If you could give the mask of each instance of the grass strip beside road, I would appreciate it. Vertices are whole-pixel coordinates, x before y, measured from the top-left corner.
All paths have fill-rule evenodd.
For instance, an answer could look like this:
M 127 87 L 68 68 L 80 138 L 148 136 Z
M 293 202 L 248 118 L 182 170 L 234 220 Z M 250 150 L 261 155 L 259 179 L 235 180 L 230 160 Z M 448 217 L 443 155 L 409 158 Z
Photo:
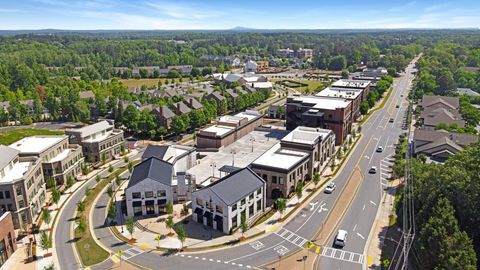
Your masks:
M 26 137 L 37 135 L 63 135 L 64 133 L 65 132 L 56 130 L 40 129 L 36 129 L 26 128 L 24 129 L 16 129 L 4 131 L 0 131 L 0 144 L 7 145 L 11 144 Z

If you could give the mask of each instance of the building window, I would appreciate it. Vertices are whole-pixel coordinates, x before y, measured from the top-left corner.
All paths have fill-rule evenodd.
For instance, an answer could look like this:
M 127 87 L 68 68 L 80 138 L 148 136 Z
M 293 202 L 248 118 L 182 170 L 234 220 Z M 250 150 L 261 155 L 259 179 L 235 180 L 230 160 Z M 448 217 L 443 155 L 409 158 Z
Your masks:
M 257 204 L 257 209 L 256 207 L 257 211 L 261 211 L 262 209 L 262 200 L 258 200 L 256 204 Z
M 152 198 L 154 195 L 153 191 L 145 191 L 145 198 Z
M 272 176 L 272 182 L 273 184 L 277 184 L 277 176 Z
M 157 196 L 160 197 L 165 197 L 166 195 L 166 191 L 164 190 L 158 190 L 157 192 Z
M 237 226 L 237 218 L 235 215 L 234 218 L 233 216 L 231 220 L 232 226 L 232 228 L 236 228 Z
M 20 186 L 17 186 L 16 189 L 16 194 L 17 196 L 21 196 L 22 194 L 22 190 Z
M 255 212 L 254 211 L 254 204 L 252 204 L 249 208 L 249 217 L 253 216 Z
M 5 191 L 5 198 L 8 199 L 10 198 L 10 192 L 9 191 Z
M 0 199 L 4 199 L 4 196 L 3 191 L 0 191 Z
M 223 214 L 223 207 L 216 205 L 216 212 Z
M 266 174 L 262 174 L 262 176 L 263 180 L 268 181 L 268 176 Z
M 283 185 L 284 184 L 284 180 L 283 177 L 279 177 L 278 179 L 279 179 L 278 183 L 279 181 L 279 184 Z
M 132 195 L 133 200 L 134 199 L 138 199 L 141 198 L 141 193 L 139 192 L 133 192 Z
M 24 205 L 24 201 L 23 200 L 19 200 L 18 202 L 19 204 L 19 208 L 21 208 L 26 207 Z
M 196 204 L 199 206 L 203 207 L 204 206 L 203 201 L 202 199 L 198 198 L 196 200 Z
M 13 211 L 13 209 L 12 204 L 7 204 L 7 210 L 9 211 Z
M 244 199 L 246 198 L 242 199 L 240 204 L 243 205 L 246 203 L 246 199 Z
M 253 200 L 254 198 L 254 193 L 251 193 L 249 196 L 249 200 Z
M 235 205 L 232 205 L 232 212 L 237 210 L 237 204 L 233 204 Z

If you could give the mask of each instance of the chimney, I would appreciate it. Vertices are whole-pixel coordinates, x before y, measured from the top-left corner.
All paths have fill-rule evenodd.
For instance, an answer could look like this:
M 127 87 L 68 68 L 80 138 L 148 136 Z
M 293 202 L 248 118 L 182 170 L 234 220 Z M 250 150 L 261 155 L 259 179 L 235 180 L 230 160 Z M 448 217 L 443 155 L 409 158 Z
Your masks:
M 164 112 L 163 114 L 164 110 L 163 106 L 160 106 L 159 111 L 160 111 L 160 115 L 163 116 L 164 114 Z
M 189 101 L 190 107 L 193 108 L 193 98 L 190 98 Z
M 180 112 L 181 111 L 180 108 L 181 105 L 179 101 L 177 104 L 177 110 Z

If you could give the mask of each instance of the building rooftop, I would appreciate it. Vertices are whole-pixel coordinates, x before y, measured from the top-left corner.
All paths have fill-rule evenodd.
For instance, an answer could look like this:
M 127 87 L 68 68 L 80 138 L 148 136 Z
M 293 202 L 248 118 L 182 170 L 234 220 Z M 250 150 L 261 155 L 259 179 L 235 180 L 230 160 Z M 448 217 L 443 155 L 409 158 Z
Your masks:
M 179 145 L 148 145 L 145 151 L 142 156 L 142 159 L 147 159 L 151 157 L 155 157 L 162 160 L 174 164 L 177 159 L 182 157 L 188 153 L 195 151 L 195 148 L 187 146 Z
M 155 157 L 151 157 L 135 166 L 130 177 L 129 182 L 127 188 L 131 187 L 141 182 L 146 179 L 150 179 L 154 181 L 157 181 L 168 186 L 172 186 L 173 170 L 173 165 L 167 162 L 162 160 Z
M 80 132 L 80 136 L 83 138 L 105 130 L 113 127 L 108 121 L 104 120 L 91 125 L 86 126 L 81 128 L 75 129 L 73 129 L 73 131 Z
M 369 81 L 361 80 L 355 80 L 341 79 L 331 84 L 331 87 L 333 87 L 350 88 L 363 89 L 367 88 L 370 84 L 370 82 Z
M 218 125 L 214 125 L 210 126 L 201 130 L 200 132 L 209 132 L 213 133 L 217 136 L 222 136 L 231 131 L 235 129 L 235 127 Z
M 0 179 L 0 183 L 7 183 L 12 182 L 23 177 L 24 175 L 28 170 L 32 162 L 18 162 L 12 165 L 14 166 L 9 170 L 7 172 L 5 176 L 1 178 Z
M 470 88 L 457 88 L 456 90 L 456 94 L 457 93 L 461 95 L 478 96 L 480 96 L 480 93 L 474 91 Z
M 308 157 L 308 154 L 304 152 L 282 149 L 281 147 L 281 143 L 277 143 L 271 148 L 259 157 L 259 158 L 252 162 L 252 166 L 263 166 L 273 168 L 277 168 L 285 170 L 289 170 L 300 162 L 304 160 Z
M 245 168 L 234 172 L 207 186 L 203 189 L 196 191 L 201 192 L 204 190 L 209 190 L 216 194 L 226 205 L 231 205 L 239 201 L 260 188 L 265 185 L 265 181 L 249 168 Z
M 312 108 L 316 109 L 320 109 L 333 110 L 340 108 L 344 108 L 348 107 L 351 101 L 343 98 L 320 97 L 317 96 L 294 96 L 293 99 L 294 101 L 301 102 L 307 104 L 313 104 Z
M 335 88 L 327 87 L 316 94 L 315 96 L 322 97 L 334 97 L 348 99 L 356 99 L 360 94 L 361 96 L 362 92 L 360 89 L 346 88 Z
M 66 149 L 65 149 L 59 154 L 54 157 L 48 161 L 50 163 L 57 162 L 62 160 L 66 158 L 72 151 L 72 150 L 68 148 Z
M 252 82 L 252 87 L 258 89 L 264 89 L 273 88 L 273 84 L 270 82 L 254 82 L 253 84 Z
M 423 96 L 422 101 L 418 104 L 424 109 L 431 106 L 439 104 L 442 104 L 452 109 L 458 109 L 459 107 L 459 98 L 457 97 L 437 96 Z
M 39 135 L 35 136 L 26 137 L 16 142 L 11 144 L 10 147 L 15 149 L 19 151 L 23 154 L 40 154 L 47 149 L 67 138 L 67 135 Z
M 247 118 L 249 122 L 251 122 L 250 121 L 262 116 L 263 115 L 259 112 L 254 110 L 246 110 L 242 112 L 240 112 L 234 115 L 236 117 Z
M 473 134 L 459 133 L 450 132 L 443 130 L 435 130 L 435 131 L 419 129 L 415 129 L 414 134 L 414 140 L 419 141 L 433 142 L 439 139 L 444 137 L 448 137 L 452 141 L 461 146 L 465 146 L 476 142 L 480 139 L 478 136 Z
M 2 169 L 6 167 L 11 161 L 17 157 L 20 152 L 19 150 L 3 145 L 0 145 L 0 154 L 1 152 L 0 159 L 0 169 Z
M 293 130 L 288 134 L 280 141 L 285 142 L 292 142 L 296 143 L 314 145 L 317 141 L 325 139 L 328 136 L 333 134 L 332 130 L 317 128 L 313 128 L 309 127 L 299 126 Z

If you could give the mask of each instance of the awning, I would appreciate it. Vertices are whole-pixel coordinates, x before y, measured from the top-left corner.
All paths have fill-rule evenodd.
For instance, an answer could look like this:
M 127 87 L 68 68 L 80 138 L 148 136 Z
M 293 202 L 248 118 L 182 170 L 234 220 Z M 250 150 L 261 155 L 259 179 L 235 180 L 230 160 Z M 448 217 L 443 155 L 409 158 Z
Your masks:
M 167 201 L 166 199 L 159 199 L 157 202 L 158 205 L 166 205 Z
M 133 201 L 132 206 L 135 207 L 141 207 L 142 206 L 142 202 L 140 201 Z
M 216 214 L 214 220 L 217 222 L 223 222 L 223 216 L 217 215 Z
M 147 200 L 146 202 L 145 200 L 145 205 L 154 205 L 154 200 Z

